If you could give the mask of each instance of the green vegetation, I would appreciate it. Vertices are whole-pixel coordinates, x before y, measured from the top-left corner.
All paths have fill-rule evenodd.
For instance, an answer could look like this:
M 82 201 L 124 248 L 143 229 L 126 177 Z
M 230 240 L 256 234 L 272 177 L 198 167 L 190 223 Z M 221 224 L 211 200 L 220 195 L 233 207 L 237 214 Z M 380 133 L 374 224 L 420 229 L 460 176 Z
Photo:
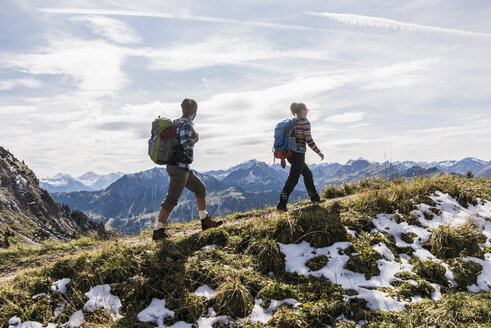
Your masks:
M 31 266 L 35 258 L 57 257 L 0 285 L 0 327 L 14 316 L 33 321 L 65 323 L 71 314 L 81 309 L 87 300 L 83 294 L 95 285 L 110 284 L 114 295 L 121 298 L 124 319 L 114 322 L 102 309 L 86 315 L 86 327 L 151 328 L 156 324 L 138 323 L 137 314 L 148 306 L 154 298 L 165 299 L 167 308 L 175 312 L 174 318 L 167 318 L 164 323 L 169 326 L 181 320 L 194 324 L 211 306 L 219 314 L 228 315 L 232 320 L 251 314 L 255 299 L 261 299 L 263 308 L 269 307 L 272 300 L 296 299 L 300 304 L 297 308 L 285 304 L 279 307 L 266 325 L 249 321 L 232 323 L 231 327 L 356 327 L 353 322 L 335 322 L 340 315 L 355 322 L 365 320 L 367 327 L 485 327 L 491 324 L 491 293 L 466 293 L 465 287 L 474 284 L 482 269 L 478 263 L 460 259 L 464 256 L 479 256 L 482 251 L 474 245 L 482 242 L 481 233 L 472 225 L 453 228 L 448 231 L 443 228 L 435 229 L 427 245 L 433 253 L 448 264 L 460 288 L 442 287 L 443 298 L 436 302 L 430 299 L 434 289 L 431 283 L 448 286 L 443 264 L 411 258 L 412 270 L 397 273 L 391 288 L 381 289 L 400 300 L 409 300 L 415 296 L 424 297 L 422 302 L 408 305 L 403 312 L 371 311 L 371 305 L 354 289 L 346 290 L 324 277 L 306 276 L 285 272 L 285 260 L 278 244 L 308 242 L 315 248 L 305 265 L 314 273 L 330 264 L 327 256 L 316 254 L 317 248 L 330 246 L 339 241 L 352 243 L 343 251 L 349 258 L 345 268 L 364 274 L 367 279 L 381 274 L 376 262 L 382 258 L 375 245 L 384 244 L 393 252 L 396 261 L 404 260 L 403 252 L 411 256 L 411 249 L 397 249 L 393 236 L 385 232 L 373 232 L 373 213 L 399 213 L 398 220 L 413 222 L 410 212 L 415 204 L 422 202 L 432 205 L 428 195 L 437 190 L 449 193 L 464 203 L 473 201 L 477 198 L 491 200 L 491 185 L 488 180 L 444 176 L 437 178 L 419 178 L 406 182 L 369 179 L 342 189 L 353 196 L 316 205 L 307 202 L 294 205 L 289 213 L 279 213 L 271 209 L 236 214 L 226 217 L 224 226 L 200 232 L 199 222 L 169 226 L 169 230 L 174 237 L 155 243 L 149 241 L 150 232 L 144 232 L 138 238 L 97 241 L 85 238 L 69 243 L 48 243 L 34 247 L 11 247 L 0 251 L 1 268 Z M 72 278 L 66 296 L 49 290 L 52 282 L 62 278 Z M 218 292 L 210 299 L 193 294 L 197 288 L 206 284 Z M 53 316 L 54 310 L 64 301 L 68 303 L 63 314 L 58 319 Z M 412 244 L 416 235 L 406 234 L 401 237 Z M 346 227 L 356 232 L 356 236 L 347 234 Z M 35 299 L 31 297 L 40 293 L 48 294 Z M 229 327 L 221 322 L 213 327 Z
M 418 295 L 422 297 L 427 297 L 427 298 L 431 297 L 431 295 L 435 290 L 427 281 L 423 281 L 415 285 L 414 285 L 408 282 L 404 282 L 404 283 L 397 287 L 396 291 L 401 295 L 406 298 L 409 299 L 414 296 Z
M 76 239 L 69 242 L 61 243 L 63 242 L 48 241 L 38 245 L 29 245 L 21 244 L 5 249 L 0 249 L 0 272 L 6 272 L 20 265 L 26 266 L 31 263 L 41 263 L 45 257 L 49 257 L 51 255 L 55 255 L 59 256 L 60 253 L 74 253 L 103 243 L 104 242 L 94 240 L 85 236 L 84 238 Z
M 368 326 L 369 328 L 410 327 L 475 327 L 489 327 L 491 320 L 491 293 L 472 294 L 466 293 L 451 293 L 443 296 L 443 298 L 437 302 L 428 300 L 408 306 L 407 310 L 398 313 L 390 312 L 382 312 L 378 311 L 371 314 Z
M 459 226 L 451 226 L 443 225 L 433 231 L 429 240 L 425 245 L 430 251 L 432 254 L 441 259 L 446 259 L 455 258 L 461 256 L 477 256 L 479 257 L 482 252 L 478 244 L 486 242 L 486 236 L 476 228 L 472 222 L 467 222 L 466 224 Z
M 345 202 L 350 204 L 350 207 L 357 211 L 373 216 L 379 213 L 399 213 L 403 215 L 408 215 L 414 208 L 414 204 L 424 203 L 431 205 L 436 205 L 428 196 L 437 191 L 447 193 L 458 201 L 462 206 L 467 207 L 469 203 L 474 205 L 477 204 L 477 198 L 491 200 L 491 180 L 483 178 L 475 179 L 467 179 L 456 176 L 446 175 L 434 178 L 418 177 L 414 178 L 405 182 L 399 180 L 382 184 L 379 189 L 375 188 L 368 189 L 357 197 L 352 198 L 348 198 Z
M 368 280 L 373 276 L 379 275 L 380 271 L 377 265 L 376 261 L 382 258 L 380 254 L 373 249 L 371 242 L 371 236 L 365 233 L 358 238 L 353 241 L 353 245 L 346 250 L 346 254 L 351 256 L 346 265 L 346 269 L 356 272 L 363 273 L 365 274 L 365 278 Z
M 256 256 L 258 265 L 259 271 L 263 273 L 267 273 L 271 272 L 278 273 L 284 272 L 285 268 L 284 256 L 281 252 L 277 242 L 271 239 L 267 238 L 262 240 L 253 242 L 249 247 L 248 252 Z
M 322 255 L 320 256 L 314 257 L 314 258 L 306 262 L 306 266 L 312 271 L 317 271 L 323 268 L 327 265 L 328 261 L 328 259 L 326 256 Z
M 417 235 L 413 233 L 402 233 L 401 235 L 401 239 L 407 243 L 410 244 L 412 244 Z
M 236 277 L 222 284 L 215 297 L 214 305 L 217 310 L 217 313 L 229 315 L 235 318 L 243 318 L 251 313 L 254 301 L 252 295 L 246 286 L 241 282 L 240 278 Z
M 455 280 L 459 286 L 464 288 L 471 285 L 476 284 L 477 280 L 477 276 L 482 272 L 482 266 L 476 262 L 470 261 L 464 261 L 460 259 L 455 259 L 450 262 L 450 267 L 454 275 Z
M 418 259 L 413 257 L 414 272 L 422 278 L 426 279 L 430 282 L 440 284 L 443 286 L 448 286 L 448 281 L 445 275 L 446 271 L 444 267 L 440 264 L 432 261 L 422 261 Z

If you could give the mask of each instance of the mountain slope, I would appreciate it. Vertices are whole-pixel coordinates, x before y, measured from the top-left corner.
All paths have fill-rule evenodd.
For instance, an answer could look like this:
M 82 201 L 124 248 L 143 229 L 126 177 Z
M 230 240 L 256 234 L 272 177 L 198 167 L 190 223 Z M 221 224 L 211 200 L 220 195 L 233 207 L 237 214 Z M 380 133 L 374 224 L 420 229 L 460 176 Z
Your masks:
M 462 160 L 456 163 L 448 168 L 449 172 L 457 173 L 462 175 L 466 175 L 468 171 L 474 174 L 478 173 L 484 169 L 485 167 L 489 165 L 489 163 L 478 159 L 469 157 Z
M 159 243 L 149 242 L 149 232 L 137 239 L 124 239 L 102 245 L 96 252 L 84 251 L 29 273 L 0 287 L 0 324 L 20 325 L 28 320 L 43 323 L 75 325 L 75 318 L 83 318 L 84 326 L 113 327 L 188 327 L 195 324 L 199 327 L 354 327 L 358 324 L 370 327 L 487 327 L 491 322 L 491 257 L 488 249 L 491 244 L 491 181 L 487 179 L 466 179 L 455 175 L 435 178 L 417 178 L 408 182 L 369 180 L 358 185 L 359 192 L 347 197 L 331 200 L 321 205 L 299 204 L 291 207 L 288 214 L 270 210 L 242 213 L 226 218 L 223 227 L 200 232 L 198 221 L 169 227 L 171 238 Z M 67 287 L 62 295 L 60 285 Z M 97 298 L 108 301 L 96 302 Z
M 256 162 L 248 167 L 239 168 L 230 172 L 221 180 L 224 184 L 241 188 L 250 192 L 271 191 L 281 191 L 282 188 L 288 176 L 288 170 L 279 171 L 262 162 Z M 303 185 L 299 185 L 300 188 Z
M 103 226 L 92 221 L 79 211 L 72 212 L 67 208 L 56 203 L 47 191 L 39 188 L 39 182 L 35 175 L 27 166 L 20 162 L 8 151 L 0 146 L 0 231 L 4 236 L 13 232 L 12 241 L 34 243 L 47 239 L 66 240 L 78 235 L 92 235 L 105 236 L 106 233 Z

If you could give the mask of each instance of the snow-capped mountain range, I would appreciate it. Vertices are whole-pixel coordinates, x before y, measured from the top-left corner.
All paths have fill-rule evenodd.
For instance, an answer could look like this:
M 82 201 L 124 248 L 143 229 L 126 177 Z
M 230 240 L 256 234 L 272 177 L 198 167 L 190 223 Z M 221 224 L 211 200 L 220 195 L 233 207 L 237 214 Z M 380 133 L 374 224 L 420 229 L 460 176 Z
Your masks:
M 469 157 L 459 161 L 455 160 L 428 162 L 402 161 L 378 163 L 368 161 L 362 158 L 355 160 L 349 160 L 346 164 L 330 163 L 314 164 L 310 165 L 316 179 L 322 184 L 335 183 L 353 180 L 359 177 L 374 175 L 383 175 L 389 178 L 393 175 L 399 175 L 406 170 L 414 172 L 416 168 L 423 170 L 435 169 L 440 171 L 464 175 L 471 171 L 474 176 L 491 177 L 491 161 L 487 162 L 476 158 Z M 269 164 L 253 159 L 223 170 L 212 170 L 203 173 L 224 182 L 228 185 L 243 187 L 250 184 L 249 191 L 268 190 L 274 190 L 276 185 L 286 178 L 288 170 L 282 169 L 278 163 Z M 75 178 L 68 174 L 59 173 L 52 177 L 42 178 L 39 186 L 50 192 L 67 192 L 103 190 L 123 176 L 121 172 L 113 173 L 106 175 L 99 175 L 93 172 L 88 172 Z
M 124 175 L 122 172 L 113 173 L 105 175 L 99 175 L 91 171 L 75 178 L 68 174 L 59 173 L 52 177 L 40 178 L 40 187 L 50 192 L 64 192 L 87 191 L 95 191 L 104 189 L 120 178 Z
M 63 192 L 53 193 L 54 200 L 81 211 L 94 218 L 98 218 L 121 233 L 138 234 L 140 230 L 155 220 L 152 214 L 158 211 L 168 189 L 168 177 L 164 167 L 157 167 L 152 169 L 132 174 L 126 174 L 103 190 L 95 191 Z M 289 168 L 283 169 L 277 164 L 269 164 L 255 160 L 251 160 L 224 170 L 216 170 L 204 172 L 195 172 L 203 181 L 207 187 L 208 195 L 208 210 L 211 216 L 222 216 L 239 211 L 244 211 L 274 205 L 278 200 L 280 192 L 288 176 Z M 361 178 L 373 176 L 381 176 L 391 179 L 398 177 L 411 177 L 419 175 L 432 176 L 442 171 L 464 175 L 471 170 L 476 177 L 481 175 L 489 177 L 491 163 L 471 158 L 467 158 L 461 161 L 450 161 L 430 163 L 405 162 L 401 163 L 378 163 L 359 158 L 343 165 L 338 163 L 326 163 L 310 165 L 318 192 L 326 185 L 359 180 Z M 172 214 L 170 220 L 187 221 L 197 216 L 193 194 L 186 190 L 183 194 L 178 205 Z M 301 180 L 291 198 L 299 200 L 307 197 L 304 185 Z M 89 180 L 90 176 L 86 176 L 85 181 Z

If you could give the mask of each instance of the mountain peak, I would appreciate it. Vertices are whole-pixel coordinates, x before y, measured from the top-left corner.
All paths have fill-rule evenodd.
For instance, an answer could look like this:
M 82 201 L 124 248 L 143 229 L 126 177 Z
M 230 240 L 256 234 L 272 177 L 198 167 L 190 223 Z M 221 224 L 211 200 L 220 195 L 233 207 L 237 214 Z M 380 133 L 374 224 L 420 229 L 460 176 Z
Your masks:
M 474 157 L 468 157 L 463 159 L 459 162 L 475 162 L 483 165 L 487 165 L 488 163 L 488 162 L 478 159 Z
M 79 180 L 92 179 L 101 177 L 99 175 L 92 171 L 89 171 L 78 177 Z
M 365 159 L 361 157 L 359 157 L 359 158 L 355 160 L 351 159 L 346 162 L 346 165 L 351 165 L 355 163 L 368 163 L 370 162 Z

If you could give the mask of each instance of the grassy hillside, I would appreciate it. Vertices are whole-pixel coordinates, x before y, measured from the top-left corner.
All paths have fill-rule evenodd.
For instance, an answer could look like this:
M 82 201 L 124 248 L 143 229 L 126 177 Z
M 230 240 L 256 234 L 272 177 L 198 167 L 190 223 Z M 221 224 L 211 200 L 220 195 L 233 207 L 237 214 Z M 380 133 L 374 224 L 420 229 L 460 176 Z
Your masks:
M 377 179 L 364 180 L 359 183 L 325 189 L 322 195 L 330 200 L 320 205 L 302 202 L 291 207 L 289 213 L 278 213 L 272 209 L 231 215 L 225 218 L 224 226 L 201 233 L 197 222 L 170 226 L 171 238 L 160 243 L 151 243 L 148 230 L 137 238 L 97 242 L 85 241 L 76 246 L 81 250 L 67 254 L 65 250 L 74 250 L 74 244 L 52 244 L 31 250 L 34 254 L 62 252 L 59 259 L 21 272 L 15 279 L 4 279 L 0 286 L 0 327 L 16 326 L 17 322 L 35 321 L 44 324 L 62 324 L 83 314 L 85 327 L 190 327 L 194 325 L 219 327 L 355 327 L 356 323 L 371 327 L 483 327 L 491 325 L 491 180 L 445 176 L 436 178 L 419 178 L 408 181 L 400 180 L 389 182 Z M 26 255 L 26 249 L 10 249 L 0 252 L 0 266 L 22 267 L 22 261 L 14 260 Z M 106 309 L 97 307 L 98 302 L 85 293 L 98 291 L 92 287 L 107 285 L 105 291 Z M 70 278 L 66 292 L 52 285 L 64 278 Z

